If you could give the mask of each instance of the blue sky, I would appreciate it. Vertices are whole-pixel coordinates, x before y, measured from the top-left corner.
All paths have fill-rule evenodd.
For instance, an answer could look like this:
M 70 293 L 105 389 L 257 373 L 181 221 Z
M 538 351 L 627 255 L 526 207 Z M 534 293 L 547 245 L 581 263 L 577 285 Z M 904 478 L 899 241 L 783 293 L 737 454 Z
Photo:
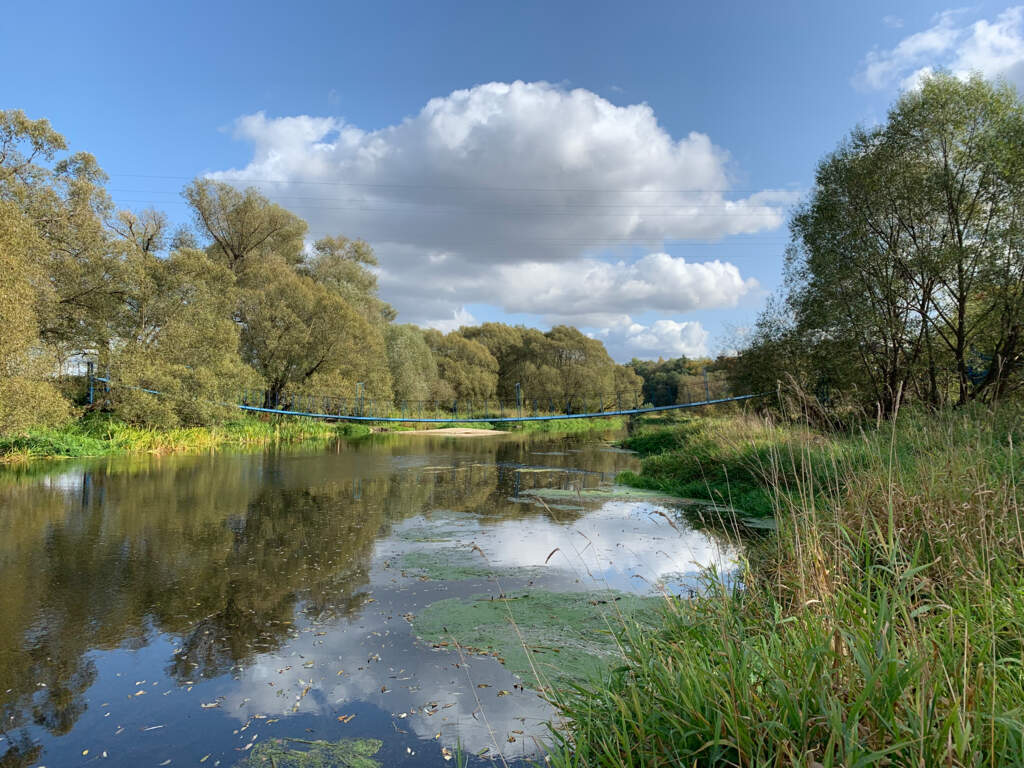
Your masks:
M 856 124 L 881 120 L 892 100 L 928 66 L 1023 81 L 1024 33 L 1021 10 L 990 2 L 954 10 L 932 3 L 609 3 L 577 2 L 176 3 L 20 3 L 0 21 L 3 108 L 22 108 L 32 117 L 48 117 L 73 148 L 91 151 L 110 175 L 110 193 L 122 207 L 161 207 L 177 222 L 188 219 L 178 193 L 191 177 L 208 173 L 239 184 L 251 184 L 311 221 L 313 234 L 337 233 L 370 239 L 381 258 L 381 286 L 404 320 L 446 328 L 465 322 L 499 319 L 545 327 L 561 322 L 576 324 L 604 339 L 617 358 L 716 352 L 753 319 L 780 279 L 788 209 L 811 185 L 815 164 Z

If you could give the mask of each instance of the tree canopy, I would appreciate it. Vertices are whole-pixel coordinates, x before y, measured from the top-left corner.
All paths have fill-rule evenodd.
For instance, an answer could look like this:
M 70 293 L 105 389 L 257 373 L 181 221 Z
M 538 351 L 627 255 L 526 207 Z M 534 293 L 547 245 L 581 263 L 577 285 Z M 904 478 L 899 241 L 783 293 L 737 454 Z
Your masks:
M 823 400 L 892 413 L 900 400 L 914 399 L 933 407 L 999 398 L 1020 385 L 1024 359 L 1024 229 L 1024 108 L 1011 86 L 939 73 L 925 79 L 919 90 L 906 93 L 895 103 L 883 125 L 856 129 L 818 166 L 815 188 L 790 219 L 791 238 L 783 293 L 762 316 L 734 372 L 744 385 L 762 387 L 767 371 L 784 372 Z
M 274 409 L 302 396 L 363 397 L 394 404 L 433 401 L 446 408 L 454 402 L 485 403 L 517 396 L 537 402 L 598 406 L 599 395 L 610 404 L 616 390 L 638 393 L 641 380 L 631 369 L 614 364 L 600 342 L 564 325 L 547 331 L 495 323 L 443 333 L 395 323 L 396 311 L 378 297 L 377 258 L 366 242 L 339 234 L 309 239 L 306 222 L 252 188 L 244 189 L 213 179 L 196 179 L 181 192 L 191 212 L 192 226 L 171 231 L 167 215 L 157 210 L 118 210 L 106 193 L 106 176 L 91 154 L 68 152 L 67 141 L 44 120 L 31 120 L 21 111 L 0 111 L 0 325 L 0 433 L 67 418 L 82 401 L 65 374 L 89 360 L 114 383 L 94 407 L 109 409 L 122 419 L 162 427 L 211 423 L 226 417 L 240 392 L 260 394 L 249 399 Z

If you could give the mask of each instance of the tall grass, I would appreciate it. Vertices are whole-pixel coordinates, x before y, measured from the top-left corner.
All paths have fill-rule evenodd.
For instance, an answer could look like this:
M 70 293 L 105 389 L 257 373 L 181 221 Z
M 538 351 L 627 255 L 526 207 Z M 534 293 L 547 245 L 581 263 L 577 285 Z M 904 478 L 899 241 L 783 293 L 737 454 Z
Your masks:
M 0 462 L 12 462 L 47 457 L 86 457 L 128 453 L 154 453 L 161 454 L 203 451 L 226 447 L 258 446 L 279 443 L 291 443 L 309 440 L 328 440 L 343 436 L 356 436 L 369 433 L 370 429 L 362 425 L 326 423 L 318 420 L 284 417 L 266 421 L 253 418 L 243 418 L 216 426 L 162 429 L 135 426 L 98 414 L 93 414 L 58 428 L 36 429 L 17 435 L 0 437 Z
M 554 732 L 550 758 L 556 766 L 713 766 L 1024 765 L 1024 547 L 1018 482 L 1024 467 L 1017 446 L 1022 436 L 1021 410 L 1007 406 L 997 411 L 966 410 L 939 416 L 909 415 L 879 430 L 828 438 L 803 429 L 765 426 L 751 454 L 748 436 L 723 425 L 711 427 L 725 461 L 742 454 L 764 463 L 755 473 L 777 516 L 778 534 L 750 548 L 740 587 L 727 588 L 709 573 L 706 593 L 697 599 L 669 603 L 659 630 L 624 625 L 625 661 L 610 680 L 555 693 L 555 699 L 570 727 Z M 701 462 L 706 474 L 715 462 L 711 453 Z

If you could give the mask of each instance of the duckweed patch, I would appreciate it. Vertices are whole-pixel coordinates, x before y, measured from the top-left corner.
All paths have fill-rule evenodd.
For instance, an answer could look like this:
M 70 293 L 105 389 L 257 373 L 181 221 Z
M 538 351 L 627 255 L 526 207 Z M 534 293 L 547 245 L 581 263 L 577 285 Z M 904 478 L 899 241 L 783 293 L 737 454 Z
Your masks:
M 677 505 L 686 505 L 687 500 L 672 496 L 662 491 L 618 485 L 583 489 L 576 489 L 540 488 L 521 491 L 519 495 L 545 500 L 574 500 L 598 502 L 619 501 L 642 501 L 659 502 Z
M 273 739 L 256 745 L 248 757 L 238 764 L 238 768 L 380 768 L 380 763 L 372 757 L 377 754 L 383 745 L 379 739 L 344 739 L 333 742 L 318 740 L 313 741 L 297 739 Z
M 541 574 L 538 568 L 497 568 L 489 567 L 482 557 L 474 552 L 451 548 L 436 549 L 438 550 L 410 552 L 403 555 L 400 560 L 401 569 L 423 575 L 433 580 L 451 581 L 489 579 L 527 579 Z
M 495 656 L 511 671 L 521 677 L 526 684 L 535 688 L 545 688 L 560 684 L 592 680 L 604 675 L 624 658 L 618 637 L 626 626 L 656 624 L 665 598 L 635 596 L 609 591 L 585 593 L 532 590 L 500 599 L 488 596 L 448 599 L 432 603 L 413 620 L 414 630 L 421 639 L 438 647 L 460 646 L 471 653 Z

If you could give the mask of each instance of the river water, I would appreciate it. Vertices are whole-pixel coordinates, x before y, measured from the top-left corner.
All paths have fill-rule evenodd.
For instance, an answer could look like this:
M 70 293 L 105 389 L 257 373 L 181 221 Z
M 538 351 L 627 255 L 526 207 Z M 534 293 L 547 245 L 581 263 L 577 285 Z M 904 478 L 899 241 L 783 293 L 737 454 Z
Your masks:
M 562 437 L 510 435 L 496 437 L 448 438 L 391 434 L 312 448 L 172 457 L 149 456 L 33 465 L 0 471 L 0 766 L 239 766 L 269 739 L 379 739 L 381 765 L 443 766 L 459 748 L 483 765 L 537 756 L 554 713 L 547 702 L 495 659 L 417 640 L 414 622 L 420 611 L 442 599 L 542 589 L 568 591 L 607 588 L 640 594 L 689 590 L 698 565 L 727 565 L 733 554 L 713 539 L 688 527 L 665 502 L 595 497 L 585 492 L 609 487 L 617 472 L 638 467 L 636 456 L 612 446 L 612 436 Z M 538 488 L 570 492 L 538 497 Z

